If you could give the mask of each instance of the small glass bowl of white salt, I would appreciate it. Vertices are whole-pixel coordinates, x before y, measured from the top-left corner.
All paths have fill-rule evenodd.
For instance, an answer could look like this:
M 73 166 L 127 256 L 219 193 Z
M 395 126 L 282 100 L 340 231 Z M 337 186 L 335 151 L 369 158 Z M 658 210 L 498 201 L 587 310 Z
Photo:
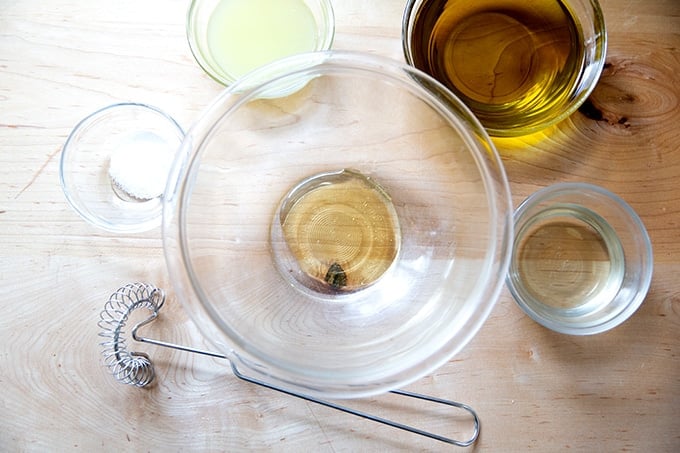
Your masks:
M 175 120 L 157 108 L 139 103 L 119 103 L 101 109 L 88 116 L 78 123 L 69 136 L 62 150 L 60 169 L 61 184 L 68 202 L 86 220 L 96 226 L 112 232 L 131 233 L 146 231 L 160 225 L 162 214 L 162 197 L 171 165 L 184 137 L 184 132 Z

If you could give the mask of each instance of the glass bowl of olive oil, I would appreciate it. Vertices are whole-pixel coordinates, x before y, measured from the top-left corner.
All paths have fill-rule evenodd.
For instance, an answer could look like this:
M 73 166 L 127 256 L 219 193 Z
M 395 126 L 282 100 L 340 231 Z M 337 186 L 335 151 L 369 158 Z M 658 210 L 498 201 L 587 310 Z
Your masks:
M 607 37 L 603 14 L 597 0 L 544 0 L 528 1 L 506 0 L 409 0 L 403 16 L 402 41 L 406 61 L 431 75 L 443 83 L 471 108 L 492 136 L 520 136 L 540 131 L 566 118 L 584 102 L 597 83 L 605 61 Z
M 508 267 L 512 237 L 512 206 L 504 168 L 491 140 L 467 107 L 430 76 L 399 62 L 362 53 L 329 51 L 298 55 L 274 62 L 233 83 L 207 108 L 187 134 L 171 172 L 164 200 L 164 245 L 169 271 L 180 301 L 207 339 L 227 355 L 269 381 L 306 393 L 331 397 L 358 397 L 380 393 L 410 383 L 445 363 L 475 335 L 497 301 Z M 278 77 L 262 82 L 273 71 Z M 280 88 L 298 86 L 295 91 Z
M 652 246 L 644 225 L 638 215 L 623 199 L 603 188 L 588 183 L 558 183 L 534 193 L 521 204 L 514 215 L 515 237 L 510 268 L 507 280 L 508 286 L 517 303 L 532 319 L 553 330 L 566 334 L 581 335 L 597 334 L 617 326 L 630 317 L 643 302 L 651 282 L 653 266 Z
M 188 10 L 186 28 L 189 45 L 195 59 L 205 72 L 218 82 L 227 86 L 250 71 L 278 59 L 300 53 L 330 49 L 334 38 L 335 28 L 334 12 L 330 0 L 193 0 Z

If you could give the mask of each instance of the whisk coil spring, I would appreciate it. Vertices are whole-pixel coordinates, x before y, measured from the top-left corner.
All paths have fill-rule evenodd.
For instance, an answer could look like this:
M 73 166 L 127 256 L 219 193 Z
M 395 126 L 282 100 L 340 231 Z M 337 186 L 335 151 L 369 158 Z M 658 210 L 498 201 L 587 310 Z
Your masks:
M 125 328 L 131 313 L 138 309 L 148 309 L 151 313 L 150 317 L 140 325 L 145 324 L 155 319 L 165 300 L 165 294 L 161 289 L 149 284 L 136 282 L 125 285 L 112 294 L 102 310 L 98 324 L 101 329 L 99 335 L 105 339 L 101 344 L 105 364 L 115 379 L 120 382 L 138 387 L 144 387 L 150 384 L 155 378 L 154 365 L 146 354 L 128 350 Z

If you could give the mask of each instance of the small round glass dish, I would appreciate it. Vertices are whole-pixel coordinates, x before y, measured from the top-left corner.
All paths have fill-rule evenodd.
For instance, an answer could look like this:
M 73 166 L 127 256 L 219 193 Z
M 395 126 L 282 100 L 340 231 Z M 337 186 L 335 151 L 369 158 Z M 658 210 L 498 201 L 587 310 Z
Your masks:
M 526 199 L 514 213 L 515 237 L 507 284 L 518 305 L 533 319 L 544 326 L 558 332 L 576 335 L 597 334 L 615 327 L 630 317 L 638 308 L 646 296 L 652 278 L 653 260 L 651 242 L 642 221 L 630 206 L 618 196 L 600 187 L 583 183 L 561 183 L 540 190 Z
M 216 81 L 227 86 L 250 71 L 278 59 L 304 52 L 330 50 L 335 32 L 334 12 L 330 0 L 193 0 L 188 10 L 186 28 L 187 37 L 192 54 L 203 70 Z M 271 73 L 264 73 L 259 81 L 249 78 L 252 86 L 275 76 Z
M 184 137 L 183 129 L 172 118 L 155 107 L 138 103 L 117 103 L 103 108 L 91 114 L 78 123 L 70 134 L 63 147 L 59 171 L 61 184 L 67 201 L 85 220 L 98 227 L 108 231 L 120 233 L 135 233 L 149 230 L 160 225 L 162 217 L 162 198 L 169 170 Z
M 400 62 L 360 53 L 328 51 L 299 55 L 278 61 L 236 82 L 214 101 L 188 133 L 169 178 L 164 204 L 163 236 L 166 261 L 178 298 L 206 338 L 225 354 L 268 381 L 306 393 L 333 398 L 366 396 L 397 388 L 419 378 L 446 362 L 475 335 L 495 304 L 506 275 L 512 238 L 512 207 L 503 165 L 488 135 L 467 108 L 434 79 Z M 243 88 L 271 71 L 281 75 L 248 89 Z M 277 98 L 269 93 L 288 93 Z

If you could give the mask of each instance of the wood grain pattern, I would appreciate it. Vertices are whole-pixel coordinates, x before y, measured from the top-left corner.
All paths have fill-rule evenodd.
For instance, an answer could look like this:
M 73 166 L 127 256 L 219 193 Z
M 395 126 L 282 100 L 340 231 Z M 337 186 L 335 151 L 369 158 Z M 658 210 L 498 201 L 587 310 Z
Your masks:
M 58 184 L 58 162 L 62 144 L 77 121 L 97 108 L 122 100 L 144 101 L 168 111 L 186 128 L 221 90 L 193 61 L 184 37 L 185 0 L 109 1 L 57 0 L 49 2 L 0 0 L 0 377 L 0 450 L 5 451 L 354 451 L 444 451 L 445 445 L 365 422 L 238 381 L 223 362 L 186 353 L 148 347 L 158 371 L 158 383 L 146 391 L 116 384 L 101 365 L 96 322 L 109 293 L 129 281 L 145 280 L 170 290 L 158 231 L 122 237 L 92 229 L 69 208 Z M 583 181 L 599 184 L 623 196 L 637 211 L 648 228 L 655 250 L 655 272 L 650 293 L 639 311 L 625 324 L 605 334 L 583 338 L 554 334 L 526 318 L 505 291 L 485 326 L 468 347 L 438 371 L 411 385 L 409 389 L 471 403 L 482 417 L 482 434 L 475 451 L 594 451 L 679 451 L 680 443 L 680 99 L 680 4 L 675 0 L 601 0 L 610 33 L 607 67 L 586 108 L 549 130 L 527 138 L 495 140 L 507 170 L 516 204 L 536 189 L 560 181 Z M 335 48 L 366 51 L 401 59 L 400 29 L 403 0 L 335 0 L 337 30 Z M 148 336 L 209 348 L 171 294 L 160 320 L 147 328 Z M 381 397 L 382 406 L 375 401 L 356 401 L 360 407 L 387 411 L 410 422 L 463 435 L 465 428 L 438 415 L 425 416 Z

